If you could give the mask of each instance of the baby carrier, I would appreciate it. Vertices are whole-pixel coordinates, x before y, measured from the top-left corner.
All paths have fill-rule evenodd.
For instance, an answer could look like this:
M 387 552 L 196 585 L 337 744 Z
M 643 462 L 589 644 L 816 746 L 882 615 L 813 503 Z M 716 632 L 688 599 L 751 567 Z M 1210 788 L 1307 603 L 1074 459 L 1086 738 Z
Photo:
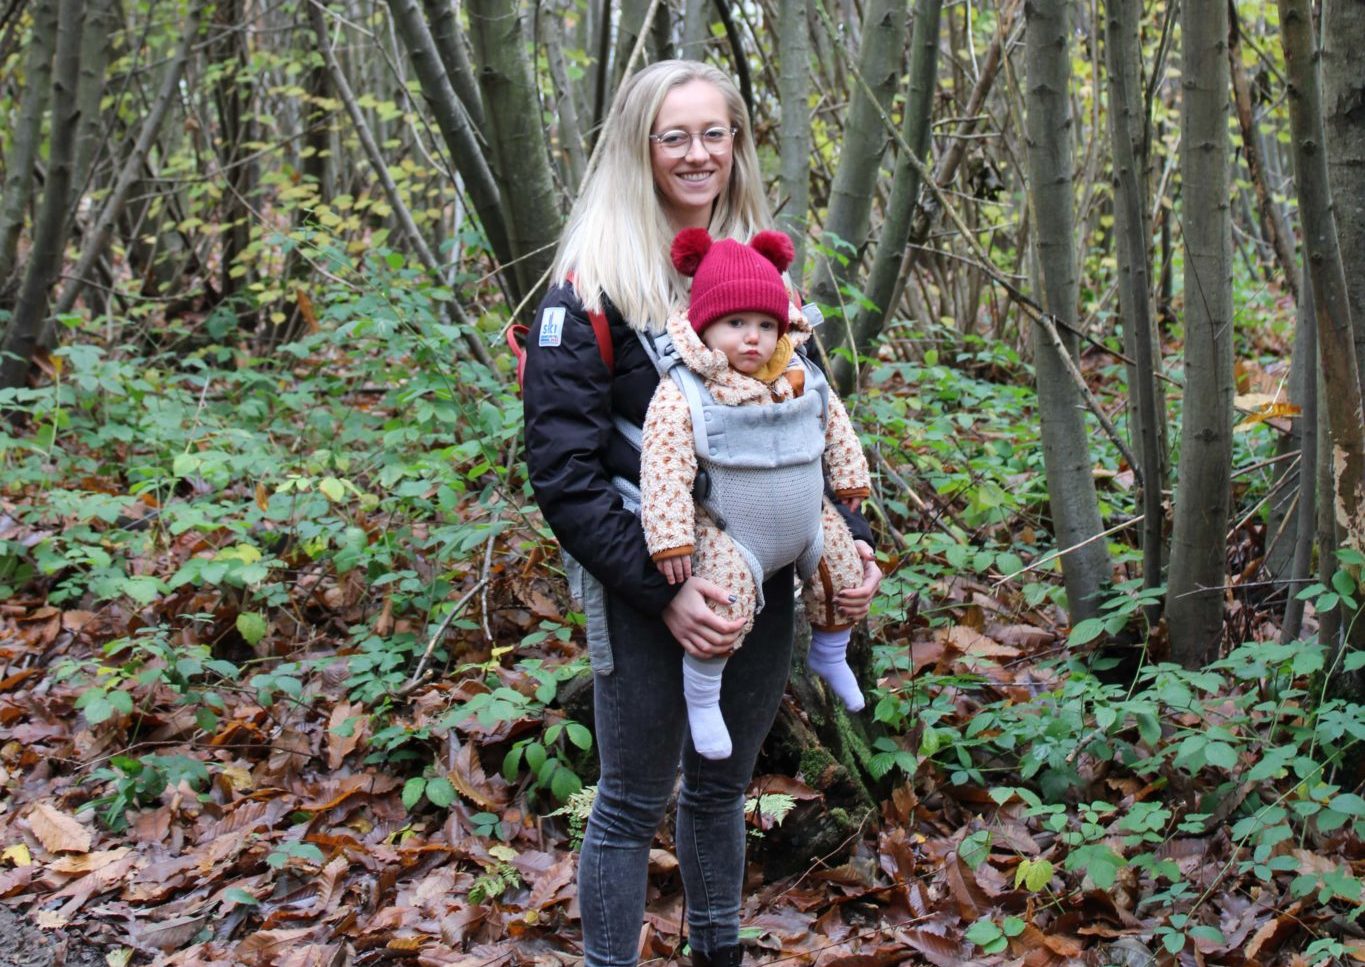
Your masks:
M 749 566 L 757 586 L 758 610 L 763 608 L 762 585 L 768 575 L 792 562 L 803 579 L 815 572 L 823 549 L 821 510 L 824 487 L 823 466 L 829 387 L 823 373 L 798 352 L 792 359 L 805 370 L 805 393 L 795 398 L 764 406 L 718 404 L 702 378 L 683 363 L 669 336 L 640 334 L 640 339 L 663 378 L 672 378 L 688 402 L 698 463 L 698 483 L 694 497 L 718 527 L 730 536 Z M 618 416 L 617 429 L 637 449 L 642 448 L 641 429 Z M 639 494 L 632 483 L 618 478 L 614 482 L 631 509 L 639 509 Z
M 718 526 L 733 538 L 755 579 L 758 612 L 764 607 L 762 587 L 767 575 L 794 561 L 803 580 L 814 572 L 824 549 L 821 510 L 824 486 L 822 458 L 830 388 L 822 371 L 798 351 L 792 359 L 805 370 L 805 391 L 797 398 L 759 407 L 718 404 L 701 378 L 683 363 L 669 335 L 638 332 L 637 336 L 662 377 L 674 379 L 688 402 L 699 463 L 694 498 Z M 606 617 L 606 597 L 604 585 L 569 555 L 563 553 L 570 594 L 584 610 L 590 664 L 596 674 L 611 674 L 614 664 Z M 640 514 L 641 494 L 635 482 L 619 476 L 612 480 L 627 510 Z M 637 450 L 642 450 L 642 429 L 617 414 L 615 428 Z M 815 305 L 802 307 L 813 327 L 822 321 Z

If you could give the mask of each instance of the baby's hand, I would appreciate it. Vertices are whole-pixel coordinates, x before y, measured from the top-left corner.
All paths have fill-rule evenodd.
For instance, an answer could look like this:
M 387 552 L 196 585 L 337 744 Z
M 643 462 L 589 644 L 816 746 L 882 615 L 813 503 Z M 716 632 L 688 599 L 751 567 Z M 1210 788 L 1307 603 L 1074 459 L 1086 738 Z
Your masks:
M 859 512 L 863 503 L 866 498 L 856 496 L 842 497 L 840 502 L 851 512 Z
M 692 576 L 690 555 L 681 555 L 659 560 L 656 565 L 670 585 L 676 585 L 684 582 Z

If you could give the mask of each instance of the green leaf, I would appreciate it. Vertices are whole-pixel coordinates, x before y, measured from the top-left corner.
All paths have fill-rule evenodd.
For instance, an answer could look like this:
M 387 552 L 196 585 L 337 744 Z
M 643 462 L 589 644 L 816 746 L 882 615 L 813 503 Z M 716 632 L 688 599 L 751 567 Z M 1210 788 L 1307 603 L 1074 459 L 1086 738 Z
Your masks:
M 1230 770 L 1236 767 L 1238 759 L 1236 751 L 1231 745 L 1223 742 L 1210 742 L 1204 749 L 1206 761 L 1211 765 Z
M 561 767 L 557 769 L 550 783 L 551 791 L 557 800 L 564 803 L 572 796 L 581 790 L 582 784 L 578 776 L 569 769 Z
M 592 737 L 590 731 L 581 724 L 572 722 L 568 724 L 566 731 L 570 742 L 580 749 L 586 751 L 590 749 L 592 745 Z
M 456 798 L 456 792 L 451 782 L 446 777 L 437 777 L 428 781 L 425 788 L 426 797 L 431 803 L 439 808 L 449 808 L 454 802 Z
M 332 503 L 340 503 L 343 499 L 345 495 L 345 488 L 342 482 L 334 476 L 328 476 L 323 478 L 318 484 L 318 488 Z
M 1087 618 L 1074 626 L 1068 636 L 1068 645 L 1083 645 L 1093 640 L 1103 632 L 1105 627 L 1105 619 L 1097 618 Z
M 83 709 L 87 722 L 91 725 L 96 725 L 102 723 L 112 717 L 114 710 L 112 705 L 105 695 L 99 694 L 88 702 Z
M 1334 797 L 1331 801 L 1331 809 L 1358 818 L 1365 817 L 1365 798 L 1353 793 L 1346 793 Z
M 1172 955 L 1179 953 L 1184 947 L 1186 943 L 1186 938 L 1184 933 L 1178 932 L 1170 932 L 1163 935 L 1162 941 L 1165 948 Z
M 1027 926 L 1026 922 L 1021 918 L 1013 916 L 1006 916 L 1002 925 L 1004 934 L 1008 937 L 1014 937 L 1018 936 L 1024 932 Z
M 235 625 L 237 630 L 247 644 L 253 647 L 262 640 L 268 629 L 268 624 L 264 615 L 259 612 L 242 612 L 237 615 Z
M 252 895 L 243 889 L 235 887 L 227 890 L 224 895 L 225 900 L 234 904 L 239 904 L 253 906 L 259 906 L 260 901 Z
M 1036 860 L 1024 859 L 1016 869 L 1015 884 L 1016 889 L 1022 884 L 1031 892 L 1038 892 L 1045 888 L 1052 878 L 1055 872 L 1054 866 L 1050 861 L 1043 859 Z
M 1224 935 L 1217 927 L 1209 925 L 1201 925 L 1190 928 L 1188 932 L 1191 937 L 1200 938 L 1218 944 L 1225 944 L 1226 942 Z
M 1345 656 L 1343 662 L 1343 671 L 1348 672 L 1355 671 L 1365 665 L 1365 650 L 1353 651 Z
M 978 830 L 965 837 L 958 850 L 958 856 L 973 872 L 983 864 L 988 857 L 991 839 L 989 830 Z
M 1000 928 L 993 920 L 983 919 L 973 923 L 964 934 L 965 939 L 978 946 L 985 947 L 1001 939 L 1003 934 Z
M 538 775 L 547 759 L 547 754 L 545 749 L 539 742 L 530 742 L 525 748 L 525 759 L 530 770 Z
M 404 808 L 411 812 L 420 800 L 426 787 L 426 779 L 422 777 L 413 777 L 404 784 L 401 797 Z

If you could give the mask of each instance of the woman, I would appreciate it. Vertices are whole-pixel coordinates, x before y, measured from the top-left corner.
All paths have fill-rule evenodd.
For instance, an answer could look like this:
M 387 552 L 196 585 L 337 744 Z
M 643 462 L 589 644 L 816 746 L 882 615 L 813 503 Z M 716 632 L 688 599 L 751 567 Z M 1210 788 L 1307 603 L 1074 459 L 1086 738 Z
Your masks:
M 671 587 L 650 559 L 640 522 L 611 481 L 639 481 L 639 453 L 617 429 L 617 421 L 640 427 L 659 376 L 634 331 L 662 331 L 670 309 L 686 300 L 686 284 L 669 261 L 670 240 L 684 227 L 706 227 L 713 237 L 745 240 L 771 224 L 744 102 L 728 76 L 702 63 L 664 60 L 635 74 L 620 91 L 620 109 L 604 131 L 600 162 L 573 209 L 556 258 L 554 281 L 529 336 L 524 388 L 528 469 L 537 501 L 562 546 L 599 584 L 603 609 L 588 608 L 601 779 L 579 859 L 579 895 L 586 965 L 635 964 L 645 902 L 649 849 L 675 782 L 681 755 L 683 778 L 676 825 L 676 845 L 688 903 L 689 938 L 695 964 L 740 964 L 739 900 L 744 872 L 744 795 L 761 744 L 774 719 L 790 667 L 793 632 L 793 570 L 784 567 L 764 584 L 765 606 L 741 650 L 733 651 L 743 622 L 720 618 L 706 603 L 726 604 L 731 592 L 697 576 Z M 732 655 L 720 702 L 734 745 L 729 759 L 703 760 L 689 742 L 678 648 L 702 660 Z M 837 603 L 850 622 L 865 616 L 880 579 L 866 522 L 852 514 L 848 519 L 866 567 L 863 586 L 840 593 Z M 605 312 L 615 364 L 609 371 L 588 313 Z

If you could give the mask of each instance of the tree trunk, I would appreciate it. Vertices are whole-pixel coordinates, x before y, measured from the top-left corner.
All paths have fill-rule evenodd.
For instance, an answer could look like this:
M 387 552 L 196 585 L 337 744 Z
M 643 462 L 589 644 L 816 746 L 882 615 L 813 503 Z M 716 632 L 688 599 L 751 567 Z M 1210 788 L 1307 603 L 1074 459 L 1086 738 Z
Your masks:
M 105 76 L 118 23 L 116 0 L 88 0 L 85 13 L 86 25 L 83 31 L 77 96 L 78 124 L 70 208 L 74 215 L 80 198 L 86 193 L 93 165 L 107 139 L 106 118 L 100 107 L 105 85 Z
M 650 25 L 645 22 L 647 11 L 650 6 L 650 0 L 620 0 L 616 5 L 618 12 L 615 47 L 612 57 L 608 103 L 622 82 L 628 60 L 640 36 L 648 30 Z
M 1068 80 L 1070 73 L 1068 34 L 1069 0 L 1034 0 L 1026 5 L 1026 109 L 1029 181 L 1042 306 L 1046 312 L 1064 320 L 1075 320 L 1079 297 L 1073 209 L 1072 134 Z M 1058 348 L 1049 340 L 1036 340 L 1035 363 L 1044 458 L 1055 539 L 1059 548 L 1071 548 L 1102 532 L 1084 416 L 1085 406 Z M 1110 576 L 1108 551 L 1101 539 L 1062 555 L 1062 565 L 1072 623 L 1097 613 L 1099 592 Z M 1075 359 L 1077 339 L 1067 328 L 1060 333 L 1065 352 Z
M 684 0 L 683 26 L 678 55 L 681 59 L 704 60 L 706 45 L 710 39 L 710 20 L 711 4 L 710 0 Z
M 223 224 L 219 282 L 220 291 L 243 329 L 255 330 L 259 318 L 252 299 L 240 295 L 249 291 L 255 275 L 250 264 L 239 267 L 239 258 L 250 247 L 253 218 L 250 199 L 254 192 L 257 171 L 252 149 L 248 148 L 258 137 L 254 114 L 246 94 L 251 88 L 242 84 L 251 72 L 251 57 L 241 25 L 244 13 L 242 0 L 228 0 L 217 4 L 213 26 L 215 38 L 210 48 L 210 55 L 221 71 L 211 90 L 219 124 L 215 146 L 226 184 L 223 201 Z
M 842 287 L 856 283 L 880 167 L 887 142 L 882 119 L 888 112 L 896 89 L 901 68 L 904 27 L 904 4 L 890 0 L 867 0 L 856 76 L 852 81 L 851 99 L 822 235 L 824 247 L 834 253 L 825 257 L 816 272 L 813 299 L 829 308 L 830 329 L 823 334 L 828 345 L 846 343 L 853 312 L 839 308 L 846 302 Z
M 1323 7 L 1323 48 L 1322 53 L 1323 117 L 1326 133 L 1327 167 L 1343 264 L 1354 267 L 1347 277 L 1348 296 L 1354 332 L 1358 376 L 1365 382 L 1365 271 L 1360 270 L 1365 264 L 1365 55 L 1365 4 L 1357 0 L 1325 0 Z
M 1142 99 L 1140 52 L 1140 8 L 1127 0 L 1106 0 L 1105 48 L 1109 95 L 1109 129 L 1113 155 L 1115 232 L 1117 245 L 1119 304 L 1126 349 L 1134 362 L 1128 369 L 1130 426 L 1141 464 L 1141 505 L 1144 516 L 1142 535 L 1144 588 L 1155 588 L 1163 582 L 1164 524 L 1163 492 L 1167 484 L 1167 467 L 1160 429 L 1166 421 L 1165 400 L 1158 381 L 1161 357 L 1150 304 L 1150 225 L 1147 217 L 1146 178 L 1147 119 Z M 1154 622 L 1160 615 L 1155 608 L 1147 617 Z
M 492 166 L 502 188 L 503 206 L 513 258 L 518 297 L 524 303 L 534 307 L 547 278 L 562 225 L 562 214 L 558 206 L 541 117 L 542 112 L 528 56 L 526 43 L 514 0 L 471 0 L 469 4 L 470 33 L 479 67 L 479 78 L 487 111 Z
M 1181 9 L 1183 104 L 1181 112 L 1181 166 L 1183 207 L 1185 342 L 1184 393 L 1179 480 L 1176 492 L 1167 609 L 1173 658 L 1187 667 L 1199 668 L 1217 656 L 1223 625 L 1226 532 L 1230 503 L 1233 398 L 1232 307 L 1231 303 L 1232 255 L 1229 199 L 1229 99 L 1227 6 L 1225 0 L 1186 0 Z
M 460 28 L 451 0 L 422 0 L 429 21 L 432 38 L 451 84 L 475 128 L 481 132 L 485 129 L 486 120 L 482 99 L 466 47 L 466 41 Z
M 803 276 L 810 201 L 811 149 L 812 137 L 810 112 L 807 106 L 811 89 L 809 15 L 810 0 L 794 0 L 779 19 L 778 50 L 780 58 L 779 99 L 781 123 L 778 135 L 780 159 L 779 187 L 780 207 L 777 219 L 779 227 L 791 237 L 796 252 L 788 272 L 792 280 L 799 287 Z
M 869 351 L 895 307 L 892 302 L 910 233 L 921 184 L 920 175 L 929 146 L 930 125 L 936 87 L 940 23 L 941 0 L 918 0 L 912 34 L 907 96 L 902 123 L 902 146 L 895 169 L 890 196 L 864 292 L 866 301 L 856 314 L 845 346 L 851 355 L 833 362 L 833 374 L 838 390 L 846 395 L 852 392 L 857 369 L 854 363 L 858 356 Z
M 1312 550 L 1317 529 L 1316 512 L 1316 472 L 1318 461 L 1318 412 L 1316 352 L 1316 327 L 1311 276 L 1305 271 L 1297 313 L 1294 361 L 1302 385 L 1293 400 L 1301 405 L 1301 415 L 1295 419 L 1300 455 L 1297 476 L 1299 482 L 1297 508 L 1293 516 L 1285 515 L 1285 521 L 1292 529 L 1292 551 L 1288 573 L 1284 575 L 1287 598 L 1281 629 L 1281 642 L 1288 642 L 1299 638 L 1304 606 L 1298 595 L 1311 570 Z M 1291 374 L 1291 386 L 1296 382 Z
M 1242 60 L 1241 33 L 1234 0 L 1228 0 L 1230 31 L 1228 54 L 1235 106 L 1241 135 L 1243 153 L 1267 239 L 1273 251 L 1286 287 L 1294 297 L 1298 299 L 1297 270 L 1293 242 L 1269 187 L 1261 153 L 1249 82 Z
M 51 284 L 60 273 L 66 239 L 77 129 L 79 120 L 76 85 L 85 10 L 83 0 L 60 0 L 52 85 L 47 179 L 33 234 L 33 242 L 16 305 L 0 353 L 0 390 L 23 387 L 47 314 Z
M 56 303 L 55 314 L 59 315 L 70 311 L 110 238 L 130 189 L 140 176 L 150 150 L 167 112 L 174 100 L 198 31 L 200 4 L 197 0 L 190 5 L 180 45 L 166 69 L 161 86 L 144 119 L 133 149 L 125 160 L 112 189 L 103 202 L 99 216 L 86 235 L 77 264 Z
M 510 267 L 516 256 L 508 239 L 508 224 L 504 202 L 469 117 L 446 74 L 434 42 L 415 0 L 388 0 L 396 27 L 417 73 L 419 82 L 458 172 L 463 180 L 495 258 L 504 267 Z M 515 278 L 514 270 L 508 268 L 505 275 L 509 282 Z M 518 296 L 522 294 L 516 285 L 512 285 Z M 534 116 L 538 124 L 539 111 Z
M 36 0 L 33 10 L 33 26 L 30 32 L 24 70 L 25 84 L 16 125 L 12 133 L 11 149 L 5 159 L 5 178 L 0 194 L 0 305 L 7 301 L 4 296 L 14 269 L 18 243 L 32 192 L 34 166 L 42 136 L 42 118 L 51 90 L 52 61 L 58 26 L 58 0 Z
M 1350 303 L 1329 182 L 1327 153 L 1323 148 L 1325 131 L 1316 68 L 1316 47 L 1308 0 L 1278 0 L 1286 65 L 1297 192 L 1306 260 L 1313 290 L 1325 406 L 1329 425 L 1335 498 L 1331 505 L 1342 545 L 1358 552 L 1365 551 L 1365 422 Z M 1365 624 L 1357 620 L 1346 620 L 1353 641 L 1365 641 Z
M 546 60 L 556 92 L 556 111 L 559 152 L 568 196 L 576 196 L 586 171 L 587 163 L 576 84 L 570 77 L 567 61 L 564 54 L 565 38 L 561 30 L 552 29 L 545 31 Z M 547 11 L 550 18 L 561 20 L 571 5 L 560 0 L 548 4 Z

